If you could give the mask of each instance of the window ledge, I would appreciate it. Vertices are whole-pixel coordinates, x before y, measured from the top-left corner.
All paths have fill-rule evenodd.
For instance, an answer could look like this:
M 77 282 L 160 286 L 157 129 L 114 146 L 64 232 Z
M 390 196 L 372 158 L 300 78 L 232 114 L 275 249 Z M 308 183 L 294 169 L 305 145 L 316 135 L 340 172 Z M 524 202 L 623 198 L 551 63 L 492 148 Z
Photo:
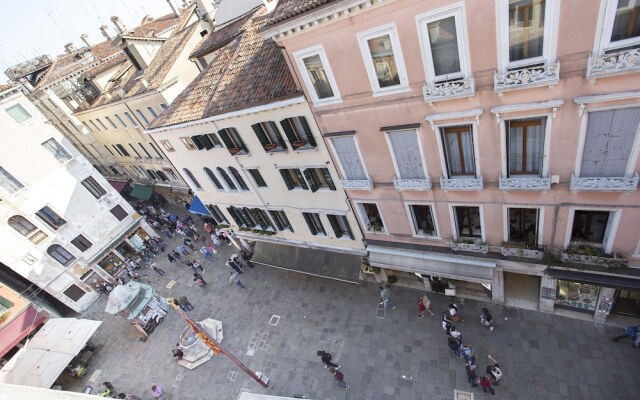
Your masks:
M 543 86 L 554 86 L 559 83 L 560 62 L 538 66 L 527 67 L 501 73 L 497 71 L 494 75 L 494 92 L 499 94 L 508 91 Z
M 401 179 L 394 177 L 393 182 L 395 189 L 399 191 L 410 190 L 431 190 L 432 186 L 430 178 L 427 175 L 426 179 Z
M 455 242 L 456 241 L 449 243 L 452 250 L 457 251 L 478 252 L 476 253 L 488 254 L 488 243 L 473 243 Z
M 583 191 L 602 192 L 633 192 L 637 190 L 639 179 L 637 171 L 633 176 L 628 178 L 624 177 L 578 177 L 572 174 L 570 185 L 570 190 L 573 192 Z
M 447 191 L 479 191 L 483 189 L 483 179 L 481 174 L 479 178 L 446 178 L 443 176 L 441 176 L 440 181 L 440 186 L 442 190 Z
M 342 179 L 340 180 L 344 190 L 370 190 L 373 188 L 373 184 L 370 178 L 363 180 L 358 180 Z
M 499 179 L 499 189 L 505 191 L 548 191 L 551 187 L 551 180 L 549 176 L 545 177 L 511 177 L 507 178 L 501 177 Z
M 425 83 L 423 86 L 423 94 L 425 102 L 432 104 L 433 102 L 454 99 L 464 97 L 472 98 L 475 94 L 475 83 L 473 78 L 466 79 L 462 79 L 454 81 L 430 83 Z
M 376 91 L 373 91 L 372 97 L 378 97 L 403 93 L 411 91 L 411 88 L 407 86 L 401 86 L 403 87 L 399 87 L 390 89 L 384 89 Z
M 599 78 L 624 74 L 633 72 L 640 71 L 640 49 L 636 48 L 636 49 L 625 50 L 613 53 L 605 54 L 598 56 L 590 56 L 587 63 L 586 76 L 587 79 L 592 80 Z

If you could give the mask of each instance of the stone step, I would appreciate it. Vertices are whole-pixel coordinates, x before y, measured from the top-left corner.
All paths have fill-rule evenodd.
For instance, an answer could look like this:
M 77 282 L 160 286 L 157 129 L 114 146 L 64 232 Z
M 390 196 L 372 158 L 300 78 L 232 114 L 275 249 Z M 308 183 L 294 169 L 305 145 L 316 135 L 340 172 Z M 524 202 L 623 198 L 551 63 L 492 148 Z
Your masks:
M 203 364 L 207 361 L 211 359 L 213 357 L 213 353 L 210 349 L 206 349 L 208 350 L 206 356 L 198 358 L 198 359 L 193 362 L 188 361 L 183 358 L 183 359 L 178 361 L 178 364 L 188 369 L 192 370 L 197 367 Z

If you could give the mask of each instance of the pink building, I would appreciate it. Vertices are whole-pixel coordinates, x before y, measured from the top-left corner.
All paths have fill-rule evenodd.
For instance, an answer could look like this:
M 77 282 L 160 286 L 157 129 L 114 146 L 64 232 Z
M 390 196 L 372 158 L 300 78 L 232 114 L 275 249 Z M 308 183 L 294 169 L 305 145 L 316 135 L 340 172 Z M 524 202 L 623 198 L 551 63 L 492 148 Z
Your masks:
M 371 266 L 397 277 L 399 285 L 415 283 L 414 274 L 442 278 L 442 282 L 455 285 L 458 296 L 482 299 L 519 307 L 578 316 L 577 311 L 603 322 L 610 313 L 638 316 L 640 299 L 640 269 L 640 196 L 637 192 L 640 142 L 640 1 L 596 0 L 498 0 L 492 1 L 406 0 L 280 0 L 262 33 L 284 47 L 291 67 L 310 104 L 364 233 Z M 386 275 L 372 267 L 378 278 Z

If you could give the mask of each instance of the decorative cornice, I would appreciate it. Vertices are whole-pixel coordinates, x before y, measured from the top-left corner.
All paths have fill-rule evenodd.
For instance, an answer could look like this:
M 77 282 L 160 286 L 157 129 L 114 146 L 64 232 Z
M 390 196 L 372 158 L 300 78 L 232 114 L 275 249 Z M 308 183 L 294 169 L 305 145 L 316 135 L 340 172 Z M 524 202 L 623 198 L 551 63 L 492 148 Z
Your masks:
M 438 124 L 435 122 L 455 119 L 459 119 L 473 117 L 475 120 L 476 125 L 479 125 L 479 117 L 483 114 L 483 109 L 477 108 L 479 109 L 474 109 L 457 112 L 435 114 L 427 115 L 424 120 L 428 121 L 431 125 L 432 129 L 436 130 L 435 129 Z
M 583 115 L 587 104 L 603 102 L 622 100 L 635 99 L 640 98 L 640 91 L 630 91 L 628 92 L 620 92 L 612 93 L 601 95 L 595 95 L 578 97 L 574 98 L 574 103 L 579 104 L 579 111 L 578 109 L 579 117 Z

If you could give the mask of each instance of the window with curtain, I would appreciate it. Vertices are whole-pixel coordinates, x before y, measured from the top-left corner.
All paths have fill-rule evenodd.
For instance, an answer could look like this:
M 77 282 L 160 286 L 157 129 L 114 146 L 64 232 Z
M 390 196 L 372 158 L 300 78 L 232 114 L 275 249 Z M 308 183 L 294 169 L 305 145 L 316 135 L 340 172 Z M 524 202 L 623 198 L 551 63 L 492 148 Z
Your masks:
M 219 167 L 218 166 L 217 171 L 219 174 L 223 179 L 227 185 L 230 190 L 236 191 L 238 190 L 235 184 L 225 170 Z
M 21 123 L 31 118 L 32 117 L 23 106 L 19 104 L 16 104 L 4 110 L 18 123 Z
M 57 244 L 53 244 L 47 248 L 47 254 L 49 255 L 62 265 L 67 267 L 75 258 L 74 256 L 61 246 Z
M 318 99 L 322 99 L 334 97 L 334 93 L 332 89 L 320 56 L 319 53 L 308 57 L 303 58 L 303 62 L 312 83 Z
M 480 208 L 478 207 L 454 206 L 457 233 L 459 238 L 463 238 L 467 237 L 472 238 L 482 238 L 482 231 L 480 213 Z
M 461 71 L 459 51 L 455 17 L 451 16 L 440 20 L 429 22 L 427 26 L 435 76 L 444 78 L 445 79 L 454 78 L 460 75 Z
M 426 179 L 421 154 L 421 150 L 418 142 L 416 130 L 404 130 L 400 131 L 392 131 L 387 133 L 394 153 L 399 179 Z
M 367 44 L 373 64 L 380 89 L 381 88 L 400 85 L 400 78 L 396 62 L 394 55 L 394 51 L 391 38 L 389 34 L 386 34 L 367 40 Z
M 213 171 L 208 168 L 205 167 L 204 170 L 206 174 L 212 182 L 217 190 L 224 190 L 223 186 L 213 172 Z
M 515 242 L 526 243 L 534 248 L 537 244 L 538 226 L 538 209 L 534 208 L 508 208 L 509 226 L 509 242 Z
M 509 0 L 509 59 L 511 62 L 534 58 L 543 56 L 545 14 L 545 6 L 546 0 Z
M 202 187 L 195 177 L 191 172 L 191 171 L 186 168 L 183 168 L 183 171 L 189 178 L 196 187 L 201 190 L 202 188 Z
M 475 167 L 474 150 L 472 128 L 469 124 L 464 126 L 447 127 L 443 129 L 443 140 L 448 173 L 449 178 L 468 176 L 475 177 L 476 172 Z
M 518 175 L 541 176 L 542 172 L 544 143 L 544 131 L 546 118 L 533 118 L 529 119 L 515 120 L 505 121 L 507 125 L 508 169 L 509 176 Z
M 25 186 L 21 183 L 7 171 L 2 167 L 0 165 L 0 185 L 3 189 L 12 194 L 24 187 Z
M 618 0 L 617 3 L 615 17 L 611 37 L 611 42 L 619 41 L 629 39 L 640 37 L 640 3 L 636 0 Z
M 576 210 L 574 216 L 571 239 L 572 242 L 586 242 L 592 244 L 602 244 L 604 239 L 611 212 L 607 211 Z
M 435 224 L 431 207 L 430 205 L 414 205 L 409 206 L 413 223 L 414 229 L 417 235 L 426 236 L 436 236 L 437 234 L 435 227 Z
M 360 155 L 357 149 L 354 136 L 350 135 L 351 136 L 344 136 L 331 138 L 331 141 L 335 150 L 336 155 L 340 163 L 345 179 L 354 180 L 366 180 L 367 178 Z
M 368 232 L 379 233 L 387 233 L 381 217 L 380 213 L 378 209 L 377 204 L 373 203 L 356 203 L 363 223 L 365 228 Z

